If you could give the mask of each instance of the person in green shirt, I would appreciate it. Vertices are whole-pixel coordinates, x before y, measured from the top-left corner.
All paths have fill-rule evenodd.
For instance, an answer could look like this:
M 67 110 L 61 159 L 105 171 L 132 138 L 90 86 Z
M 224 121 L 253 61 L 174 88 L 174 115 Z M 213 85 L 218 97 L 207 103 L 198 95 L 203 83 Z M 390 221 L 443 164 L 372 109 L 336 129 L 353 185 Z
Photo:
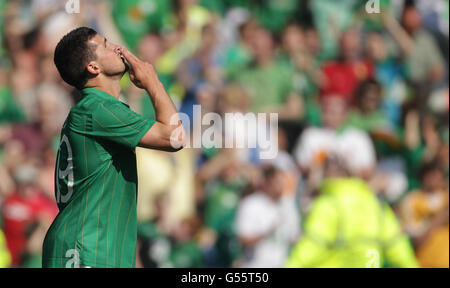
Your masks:
M 281 65 L 278 65 L 275 60 L 274 42 L 271 34 L 267 30 L 259 29 L 255 34 L 252 47 L 255 60 L 253 64 L 247 69 L 235 75 L 239 84 L 246 89 L 250 96 L 252 101 L 252 112 L 259 113 L 279 113 L 279 120 L 291 120 L 295 121 L 302 118 L 302 112 L 303 102 L 301 97 L 293 90 L 293 71 Z
M 8 82 L 8 65 L 0 58 L 0 125 L 6 124 L 21 123 L 25 121 L 26 119 L 24 112 L 20 106 L 17 102 L 13 94 Z
M 297 11 L 297 8 L 300 4 L 301 0 L 264 0 L 262 1 L 253 1 L 251 8 L 252 13 L 264 27 L 274 33 L 280 33 L 286 25 L 292 18 Z
M 320 82 L 320 71 L 321 63 L 317 60 L 318 51 L 314 44 L 314 38 L 317 35 L 314 27 L 302 27 L 295 22 L 290 22 L 284 29 L 282 33 L 282 49 L 277 58 L 277 63 L 285 66 L 293 71 L 293 84 L 294 90 L 298 92 L 303 97 L 305 104 L 305 119 L 307 124 L 320 126 L 321 122 L 320 108 L 318 99 Z
M 169 24 L 170 16 L 172 12 L 172 8 L 171 1 L 163 0 L 119 0 L 115 1 L 112 1 L 112 14 L 114 22 L 125 41 L 130 48 L 135 49 L 142 37 L 151 31 L 154 32 L 158 32 L 166 28 Z
M 57 156 L 55 176 L 55 193 L 59 213 L 46 234 L 43 246 L 43 268 L 64 267 L 135 267 L 137 232 L 137 218 L 136 214 L 137 174 L 135 148 L 140 147 L 174 152 L 180 150 L 185 144 L 185 133 L 174 105 L 162 86 L 152 65 L 140 60 L 126 48 L 110 43 L 91 28 L 81 27 L 72 31 L 62 38 L 56 47 L 54 59 L 57 68 L 63 80 L 81 91 L 82 100 L 71 110 L 62 128 L 60 145 Z M 118 100 L 120 93 L 120 81 L 127 71 L 134 85 L 147 91 L 154 105 L 156 113 L 156 121 L 150 120 L 130 110 L 127 105 Z
M 225 74 L 227 79 L 234 80 L 236 75 L 238 75 L 240 71 L 250 65 L 253 58 L 251 47 L 253 36 L 259 25 L 253 19 L 249 19 L 239 27 L 239 41 L 227 49 L 225 53 L 223 61 Z
M 362 82 L 355 93 L 356 107 L 350 114 L 347 123 L 347 125 L 363 130 L 369 133 L 385 132 L 386 133 L 390 131 L 394 134 L 395 131 L 392 130 L 393 126 L 389 121 L 389 119 L 385 113 L 380 109 L 382 97 L 382 86 L 377 80 L 367 80 Z
M 203 254 L 198 244 L 194 239 L 193 231 L 186 219 L 182 222 L 172 235 L 165 232 L 157 223 L 158 219 L 154 221 L 145 222 L 138 225 L 138 233 L 141 243 L 140 254 L 142 263 L 145 268 L 202 268 Z
M 203 253 L 195 238 L 200 224 L 196 217 L 192 217 L 181 220 L 171 234 L 171 247 L 167 267 L 178 268 L 203 268 Z
M 231 267 L 233 263 L 240 255 L 240 247 L 234 228 L 236 214 L 239 202 L 247 183 L 242 179 L 229 179 L 224 174 L 218 179 L 211 182 L 207 187 L 204 212 L 205 226 L 213 231 L 216 237 L 216 241 L 213 249 L 216 257 L 211 264 L 218 267 Z
M 16 102 L 13 97 L 10 89 L 8 88 L 0 87 L 0 124 L 21 123 L 25 121 L 25 117 L 24 113 L 20 107 Z

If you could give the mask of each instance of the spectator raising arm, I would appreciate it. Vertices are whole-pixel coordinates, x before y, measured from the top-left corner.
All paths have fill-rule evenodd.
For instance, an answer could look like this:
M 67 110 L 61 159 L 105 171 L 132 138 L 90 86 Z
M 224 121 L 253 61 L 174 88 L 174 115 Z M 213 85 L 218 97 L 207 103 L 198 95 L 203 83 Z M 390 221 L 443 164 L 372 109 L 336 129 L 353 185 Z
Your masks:
M 414 49 L 414 41 L 412 37 L 408 34 L 393 16 L 387 13 L 381 13 L 381 17 L 385 27 L 395 40 L 401 48 L 406 55 L 410 55 Z

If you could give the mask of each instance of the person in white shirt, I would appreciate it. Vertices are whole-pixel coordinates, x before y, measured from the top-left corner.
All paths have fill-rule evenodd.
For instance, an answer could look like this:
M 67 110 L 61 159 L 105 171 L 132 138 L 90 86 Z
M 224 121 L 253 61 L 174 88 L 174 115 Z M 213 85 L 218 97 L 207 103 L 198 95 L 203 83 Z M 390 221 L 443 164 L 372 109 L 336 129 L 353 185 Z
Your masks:
M 243 268 L 279 268 L 283 266 L 289 254 L 289 250 L 298 239 L 300 234 L 300 216 L 293 196 L 283 195 L 284 183 L 284 177 L 280 170 L 273 167 L 268 167 L 264 173 L 264 179 L 263 191 L 254 193 L 243 199 L 238 208 L 236 220 L 236 231 L 239 238 L 244 247 L 244 256 L 239 266 Z
M 333 154 L 344 160 L 352 175 L 353 176 L 369 179 L 376 166 L 376 155 L 373 143 L 369 135 L 364 131 L 354 128 L 342 128 L 346 121 L 347 115 L 347 104 L 344 99 L 338 96 L 327 96 L 322 99 L 322 103 L 323 127 L 312 127 L 308 128 L 303 132 L 298 141 L 294 153 L 295 157 L 299 166 L 303 173 L 307 175 L 316 166 L 321 166 L 327 158 L 328 155 Z

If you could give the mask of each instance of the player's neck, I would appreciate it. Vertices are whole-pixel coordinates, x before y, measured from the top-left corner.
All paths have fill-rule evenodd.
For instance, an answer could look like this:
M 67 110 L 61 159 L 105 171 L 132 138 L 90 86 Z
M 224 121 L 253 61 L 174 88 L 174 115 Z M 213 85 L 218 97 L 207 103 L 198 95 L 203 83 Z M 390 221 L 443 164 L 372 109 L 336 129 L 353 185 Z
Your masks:
M 120 85 L 120 79 L 118 78 L 95 78 L 97 79 L 92 79 L 87 83 L 86 88 L 95 88 L 99 90 L 107 93 L 118 99 L 119 99 L 120 95 L 121 88 Z

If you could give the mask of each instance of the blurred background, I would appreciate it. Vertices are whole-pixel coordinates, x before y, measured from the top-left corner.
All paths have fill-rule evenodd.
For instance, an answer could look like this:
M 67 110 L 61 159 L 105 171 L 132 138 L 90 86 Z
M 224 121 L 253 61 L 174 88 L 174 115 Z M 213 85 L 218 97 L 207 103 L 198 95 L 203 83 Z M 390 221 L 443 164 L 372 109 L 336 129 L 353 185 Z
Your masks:
M 380 13 L 367 13 L 365 0 L 80 0 L 80 13 L 67 13 L 63 0 L 0 0 L 0 267 L 40 267 L 43 237 L 58 211 L 54 197 L 54 169 L 61 127 L 70 109 L 79 99 L 79 94 L 61 80 L 53 63 L 53 51 L 61 37 L 77 26 L 90 26 L 114 43 L 124 45 L 156 67 L 161 80 L 180 111 L 192 116 L 192 105 L 202 105 L 202 113 L 279 113 L 278 156 L 271 161 L 259 159 L 256 149 L 185 149 L 175 154 L 137 149 L 139 181 L 137 267 L 449 267 L 449 89 L 448 84 L 449 0 L 380 0 Z M 122 83 L 122 99 L 134 110 L 150 118 L 156 117 L 148 96 L 130 84 L 127 76 Z

